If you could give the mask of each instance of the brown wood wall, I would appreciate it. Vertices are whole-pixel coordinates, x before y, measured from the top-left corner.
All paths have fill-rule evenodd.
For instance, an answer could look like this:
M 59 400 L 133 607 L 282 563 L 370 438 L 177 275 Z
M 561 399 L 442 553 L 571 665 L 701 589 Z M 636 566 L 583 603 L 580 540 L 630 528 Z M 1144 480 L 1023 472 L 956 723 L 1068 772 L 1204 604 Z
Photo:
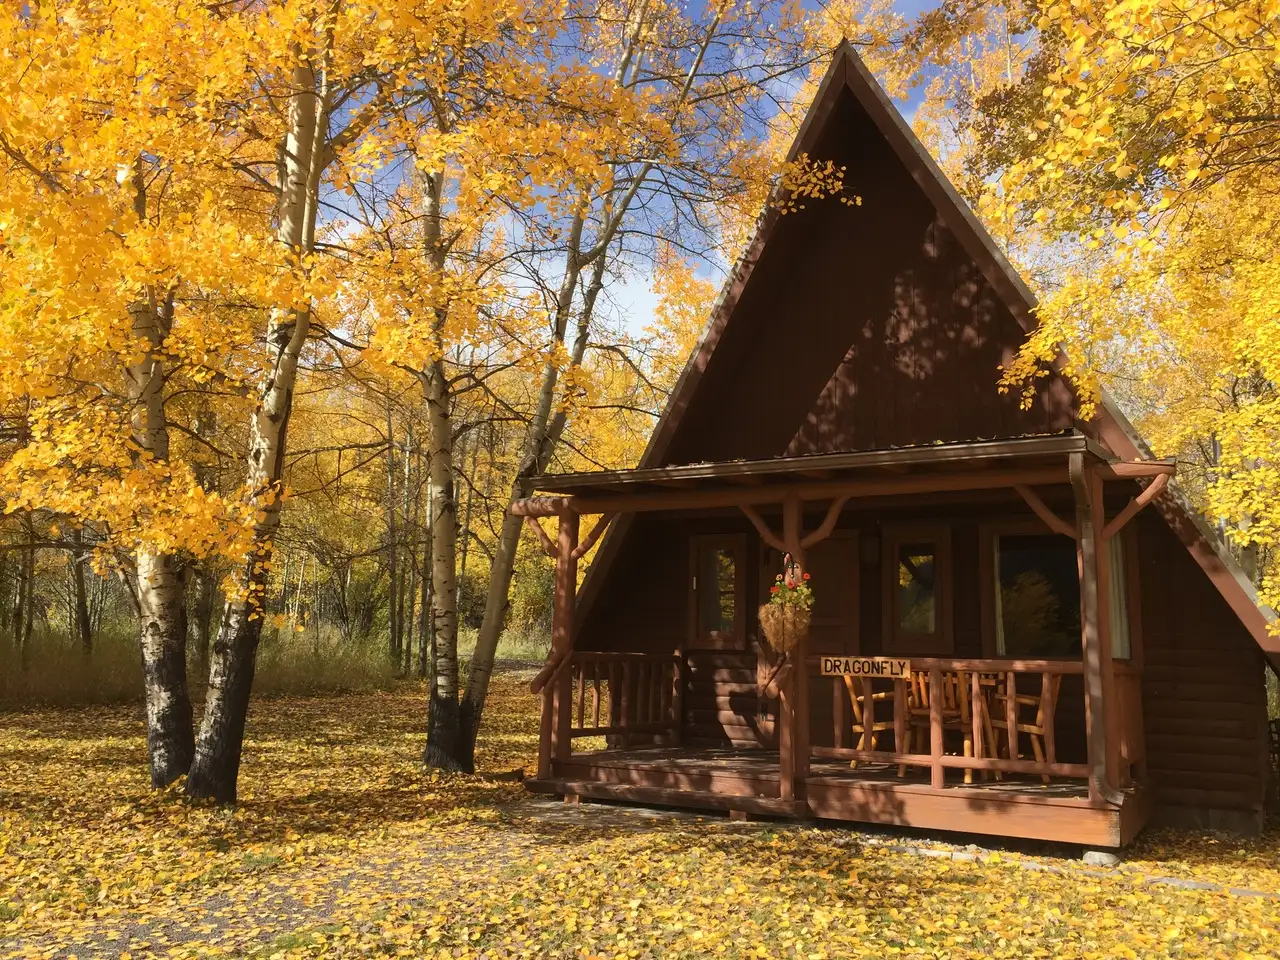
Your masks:
M 1263 659 L 1255 643 L 1161 517 L 1151 513 L 1140 516 L 1140 581 L 1144 655 L 1143 695 L 1149 774 L 1154 789 L 1158 816 L 1169 821 L 1214 828 L 1235 829 L 1260 823 L 1266 776 L 1266 709 Z
M 844 165 L 849 188 L 863 197 L 861 206 L 810 200 L 806 209 L 781 218 L 759 259 L 666 452 L 664 463 L 680 463 L 860 449 L 1049 433 L 1073 426 L 1072 396 L 1060 379 L 1049 378 L 1032 410 L 1021 410 L 1017 396 L 998 391 L 999 365 L 1010 358 L 1025 338 L 1023 331 L 851 95 L 844 94 L 810 156 Z

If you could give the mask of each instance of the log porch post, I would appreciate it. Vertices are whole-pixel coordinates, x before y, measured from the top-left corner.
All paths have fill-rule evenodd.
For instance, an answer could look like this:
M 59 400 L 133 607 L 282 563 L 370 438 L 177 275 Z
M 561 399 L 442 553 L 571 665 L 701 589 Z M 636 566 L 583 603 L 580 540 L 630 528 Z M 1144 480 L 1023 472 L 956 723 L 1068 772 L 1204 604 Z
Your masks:
M 1083 676 L 1085 692 L 1086 728 L 1090 773 L 1089 794 L 1094 803 L 1118 804 L 1124 798 L 1115 788 L 1119 754 L 1119 738 L 1114 699 L 1114 664 L 1111 657 L 1108 602 L 1109 568 L 1106 545 L 1102 535 L 1105 521 L 1101 479 L 1080 453 L 1072 453 L 1070 461 L 1070 475 L 1075 496 L 1078 532 L 1077 549 L 1081 602 Z
M 780 797 L 784 800 L 803 800 L 810 759 L 809 706 L 807 664 L 808 642 L 806 637 L 788 654 L 793 666 L 781 692 L 779 709 L 780 735 L 779 739 Z M 804 551 L 802 522 L 803 500 L 792 494 L 783 503 L 783 543 L 795 562 L 804 570 Z
M 579 515 L 571 510 L 560 514 L 557 541 L 552 631 L 552 652 L 563 658 L 548 687 L 551 695 L 544 694 L 544 719 L 550 712 L 550 722 L 543 725 L 550 727 L 549 756 L 544 762 L 548 772 L 543 775 L 544 759 L 540 755 L 539 766 L 540 776 L 550 775 L 551 759 L 562 761 L 568 759 L 571 742 L 572 696 L 573 673 L 571 663 L 577 578 Z

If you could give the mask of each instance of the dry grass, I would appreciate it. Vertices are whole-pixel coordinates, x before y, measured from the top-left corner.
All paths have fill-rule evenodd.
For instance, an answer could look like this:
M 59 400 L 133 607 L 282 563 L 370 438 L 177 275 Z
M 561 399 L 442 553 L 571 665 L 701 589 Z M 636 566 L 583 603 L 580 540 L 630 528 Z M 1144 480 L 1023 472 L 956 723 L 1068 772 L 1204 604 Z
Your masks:
M 24 654 L 5 638 L 0 638 L 0 710 L 34 706 L 67 706 L 137 702 L 142 697 L 142 680 L 137 639 L 132 624 L 122 623 L 102 632 L 89 655 L 64 635 L 49 631 L 36 632 Z M 377 635 L 362 640 L 344 641 L 336 630 L 294 632 L 266 628 L 259 650 L 254 689 L 259 696 L 299 696 L 391 690 L 398 680 L 398 669 L 389 656 L 386 637 Z M 550 644 L 544 631 L 513 629 L 502 636 L 497 655 L 500 661 L 528 663 L 542 662 Z M 188 685 L 197 702 L 203 697 L 204 673 L 192 650 Z M 475 647 L 476 631 L 464 630 L 459 644 L 464 663 Z

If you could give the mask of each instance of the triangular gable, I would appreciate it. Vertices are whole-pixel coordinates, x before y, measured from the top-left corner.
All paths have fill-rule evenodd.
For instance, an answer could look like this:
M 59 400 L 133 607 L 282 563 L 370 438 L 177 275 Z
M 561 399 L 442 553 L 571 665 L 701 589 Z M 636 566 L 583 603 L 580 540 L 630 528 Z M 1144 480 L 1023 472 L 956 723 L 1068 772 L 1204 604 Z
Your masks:
M 734 361 L 734 352 L 743 350 L 729 330 L 735 313 L 762 309 L 747 302 L 760 291 L 784 287 L 790 265 L 776 263 L 775 250 L 801 241 L 783 234 L 791 227 L 771 203 L 758 222 L 754 236 L 723 287 L 700 340 L 685 366 L 639 464 L 643 467 L 666 465 L 673 453 L 681 463 L 696 459 L 735 459 L 817 451 L 801 429 L 788 441 L 761 420 L 759 398 L 788 388 L 764 381 Z M 833 114 L 847 108 L 850 95 L 878 134 L 935 212 L 943 239 L 963 250 L 963 264 L 981 273 L 977 285 L 990 292 L 1022 338 L 1035 327 L 1035 298 L 913 133 L 847 41 L 838 47 L 788 156 L 809 153 L 818 160 L 827 159 L 814 151 L 832 125 Z M 1157 500 L 1162 514 L 1249 632 L 1275 662 L 1280 661 L 1280 643 L 1267 627 L 1275 612 L 1259 606 L 1251 583 L 1201 516 L 1179 495 L 1171 491 Z M 1093 421 L 1083 426 L 1123 459 L 1149 455 L 1145 443 L 1106 397 Z M 584 614 L 614 559 L 631 521 L 623 516 L 606 537 L 584 585 L 580 600 Z M 1071 422 L 1051 397 L 1042 397 L 1041 409 L 1049 407 L 1049 418 L 1008 427 L 1008 415 L 989 414 L 983 426 L 1009 436 L 1046 431 Z M 737 389 L 739 394 L 729 400 L 739 422 L 753 423 L 751 433 L 734 439 L 730 422 L 697 409 L 700 388 L 715 393 Z M 837 354 L 813 359 L 836 372 L 826 383 L 802 385 L 795 392 L 805 404 L 804 389 L 811 389 L 820 404 L 839 392 L 841 371 L 850 360 Z M 794 349 L 820 351 L 831 347 L 807 342 L 797 329 Z M 779 416 L 784 426 L 795 409 Z M 961 437 L 931 436 L 923 442 Z M 851 383 L 858 373 L 852 370 L 844 376 Z M 994 398 L 994 382 L 983 387 Z M 850 405 L 850 410 L 865 410 L 867 405 Z M 892 440 L 894 445 L 920 440 Z M 719 352 L 719 367 L 711 364 Z M 842 437 L 831 441 L 839 449 Z M 936 408 L 936 399 L 924 398 Z

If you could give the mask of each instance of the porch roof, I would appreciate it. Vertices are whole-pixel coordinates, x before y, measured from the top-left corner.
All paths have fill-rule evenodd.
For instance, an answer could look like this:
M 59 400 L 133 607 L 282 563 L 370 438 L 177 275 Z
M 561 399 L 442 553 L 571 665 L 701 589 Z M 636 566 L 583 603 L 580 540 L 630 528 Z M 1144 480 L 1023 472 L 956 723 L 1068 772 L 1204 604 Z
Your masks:
M 614 507 L 623 499 L 635 498 L 653 502 L 649 509 L 688 498 L 700 504 L 709 495 L 731 495 L 730 500 L 759 503 L 779 500 L 798 485 L 810 494 L 875 494 L 879 485 L 930 488 L 932 480 L 955 478 L 937 489 L 977 488 L 1025 483 L 1066 482 L 1070 454 L 1083 454 L 1101 464 L 1112 479 L 1145 477 L 1175 471 L 1173 460 L 1129 462 L 1119 461 L 1093 439 L 1075 431 L 1063 434 L 1002 440 L 933 444 L 887 449 L 753 460 L 741 460 L 673 466 L 537 475 L 532 486 L 543 495 L 518 504 L 567 504 L 566 496 L 578 501 L 577 512 L 596 512 L 588 507 L 606 503 Z
M 791 485 L 800 480 L 860 480 L 918 473 L 936 473 L 958 468 L 965 470 L 1053 467 L 1063 467 L 1071 453 L 1089 453 L 1102 460 L 1113 459 L 1105 449 L 1084 434 L 1074 431 L 1061 434 L 986 441 L 939 443 L 882 449 L 749 460 L 738 460 L 618 470 L 604 470 L 541 475 L 533 478 L 533 488 L 539 492 L 581 496 L 633 494 L 749 486 Z

